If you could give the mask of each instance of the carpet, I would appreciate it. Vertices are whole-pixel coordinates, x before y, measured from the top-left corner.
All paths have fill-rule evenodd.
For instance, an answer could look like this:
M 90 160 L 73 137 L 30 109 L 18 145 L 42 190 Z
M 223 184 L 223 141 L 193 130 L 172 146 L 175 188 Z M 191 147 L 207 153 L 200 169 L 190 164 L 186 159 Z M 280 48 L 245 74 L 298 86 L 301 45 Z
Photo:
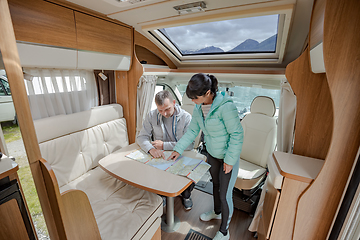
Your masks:
M 200 233 L 192 229 L 190 229 L 187 235 L 184 240 L 211 240 L 211 238 L 207 237 L 207 236 Z
M 199 190 L 209 194 L 212 195 L 213 193 L 213 185 L 211 180 L 211 176 L 209 171 L 207 171 L 201 179 L 195 184 L 195 188 Z

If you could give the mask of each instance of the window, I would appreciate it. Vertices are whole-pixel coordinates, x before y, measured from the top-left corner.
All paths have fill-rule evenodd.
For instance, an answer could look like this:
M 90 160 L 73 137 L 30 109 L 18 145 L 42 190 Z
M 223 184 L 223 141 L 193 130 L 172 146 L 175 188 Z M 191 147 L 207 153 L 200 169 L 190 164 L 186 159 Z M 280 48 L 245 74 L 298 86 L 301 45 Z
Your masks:
M 182 23 L 174 21 L 168 23 L 156 24 L 142 27 L 148 31 L 149 35 L 161 43 L 165 50 L 174 56 L 174 60 L 180 63 L 189 64 L 231 64 L 238 63 L 282 63 L 291 21 L 293 9 L 291 5 L 277 9 L 265 10 L 262 12 L 244 15 L 244 12 L 235 11 L 227 13 L 226 18 L 214 15 L 213 19 L 209 16 L 208 22 L 204 22 L 204 19 L 198 18 L 188 19 L 190 20 L 183 19 Z
M 181 103 L 171 87 L 166 84 L 157 84 L 155 88 L 154 96 L 152 102 L 151 110 L 153 110 L 157 108 L 156 104 L 155 103 L 155 95 L 159 92 L 163 90 L 165 90 L 169 91 L 172 95 L 176 102 L 177 103 L 180 105 L 181 105 Z M 186 88 L 186 85 L 185 86 Z
M 232 98 L 234 102 L 237 107 L 240 119 L 242 119 L 246 114 L 250 112 L 250 106 L 254 98 L 258 96 L 266 96 L 271 97 L 274 101 L 277 109 L 279 108 L 280 98 L 280 94 L 281 90 L 279 89 L 268 89 L 257 87 L 250 87 L 237 86 L 230 88 L 227 90 L 234 92 L 234 96 L 232 96 Z M 177 87 L 180 93 L 184 95 L 186 88 L 187 84 L 181 84 L 177 86 Z M 219 91 L 226 91 L 226 88 L 222 87 L 219 87 Z M 277 110 L 275 114 L 275 116 L 277 116 L 278 110 Z
M 274 53 L 276 49 L 276 44 L 278 29 L 278 23 L 279 15 L 269 15 L 267 16 L 263 16 L 219 21 L 183 26 L 158 29 L 159 32 L 171 42 L 176 49 L 180 52 L 182 56 L 195 55 L 218 54 L 251 53 Z
M 11 92 L 10 87 L 8 82 L 2 79 L 0 79 L 1 80 L 0 89 L 0 95 L 11 95 Z

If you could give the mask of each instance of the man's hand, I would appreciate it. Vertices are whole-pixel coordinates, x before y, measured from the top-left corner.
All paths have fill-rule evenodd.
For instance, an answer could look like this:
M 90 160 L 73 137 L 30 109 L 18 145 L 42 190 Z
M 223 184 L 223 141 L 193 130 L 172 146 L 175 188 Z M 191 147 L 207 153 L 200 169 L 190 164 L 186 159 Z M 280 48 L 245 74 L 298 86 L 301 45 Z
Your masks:
M 149 152 L 150 153 L 152 157 L 157 158 L 163 157 L 161 158 L 165 159 L 165 156 L 162 150 L 157 149 L 153 148 L 154 149 L 150 149 Z
M 173 151 L 167 160 L 176 160 L 180 155 L 178 152 L 174 151 Z
M 152 144 L 154 148 L 161 150 L 163 150 L 163 145 L 164 145 L 163 141 L 159 140 L 156 140 L 150 143 Z
M 226 174 L 230 172 L 232 170 L 233 166 L 231 165 L 229 165 L 225 163 L 224 162 L 223 169 L 225 173 Z

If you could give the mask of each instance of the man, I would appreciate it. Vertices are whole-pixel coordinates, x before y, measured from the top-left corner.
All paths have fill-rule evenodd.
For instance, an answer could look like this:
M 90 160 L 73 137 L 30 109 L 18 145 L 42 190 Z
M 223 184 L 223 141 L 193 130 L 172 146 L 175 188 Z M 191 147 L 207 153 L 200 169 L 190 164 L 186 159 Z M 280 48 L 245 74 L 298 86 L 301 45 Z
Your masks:
M 166 91 L 160 91 L 155 96 L 155 101 L 157 109 L 151 111 L 143 122 L 143 126 L 139 134 L 136 139 L 137 144 L 146 152 L 150 153 L 155 158 L 161 157 L 165 158 L 163 150 L 167 150 L 172 151 L 177 142 L 185 133 L 191 121 L 191 115 L 176 104 L 170 92 Z M 181 195 L 183 199 L 182 200 L 185 210 L 189 210 L 192 208 L 193 204 L 190 196 L 195 184 L 193 182 Z M 186 150 L 192 150 L 194 146 L 193 142 Z

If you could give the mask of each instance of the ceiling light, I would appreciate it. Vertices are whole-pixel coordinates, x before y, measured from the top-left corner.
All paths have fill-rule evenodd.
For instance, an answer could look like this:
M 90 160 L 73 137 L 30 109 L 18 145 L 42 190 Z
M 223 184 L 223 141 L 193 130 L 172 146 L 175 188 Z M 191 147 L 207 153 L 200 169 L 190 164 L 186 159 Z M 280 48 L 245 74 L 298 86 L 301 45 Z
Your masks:
M 179 12 L 178 13 L 180 14 L 185 14 L 198 12 L 205 11 L 204 8 L 206 8 L 206 5 L 204 1 L 198 1 L 200 2 L 196 2 L 182 5 L 172 7 Z

